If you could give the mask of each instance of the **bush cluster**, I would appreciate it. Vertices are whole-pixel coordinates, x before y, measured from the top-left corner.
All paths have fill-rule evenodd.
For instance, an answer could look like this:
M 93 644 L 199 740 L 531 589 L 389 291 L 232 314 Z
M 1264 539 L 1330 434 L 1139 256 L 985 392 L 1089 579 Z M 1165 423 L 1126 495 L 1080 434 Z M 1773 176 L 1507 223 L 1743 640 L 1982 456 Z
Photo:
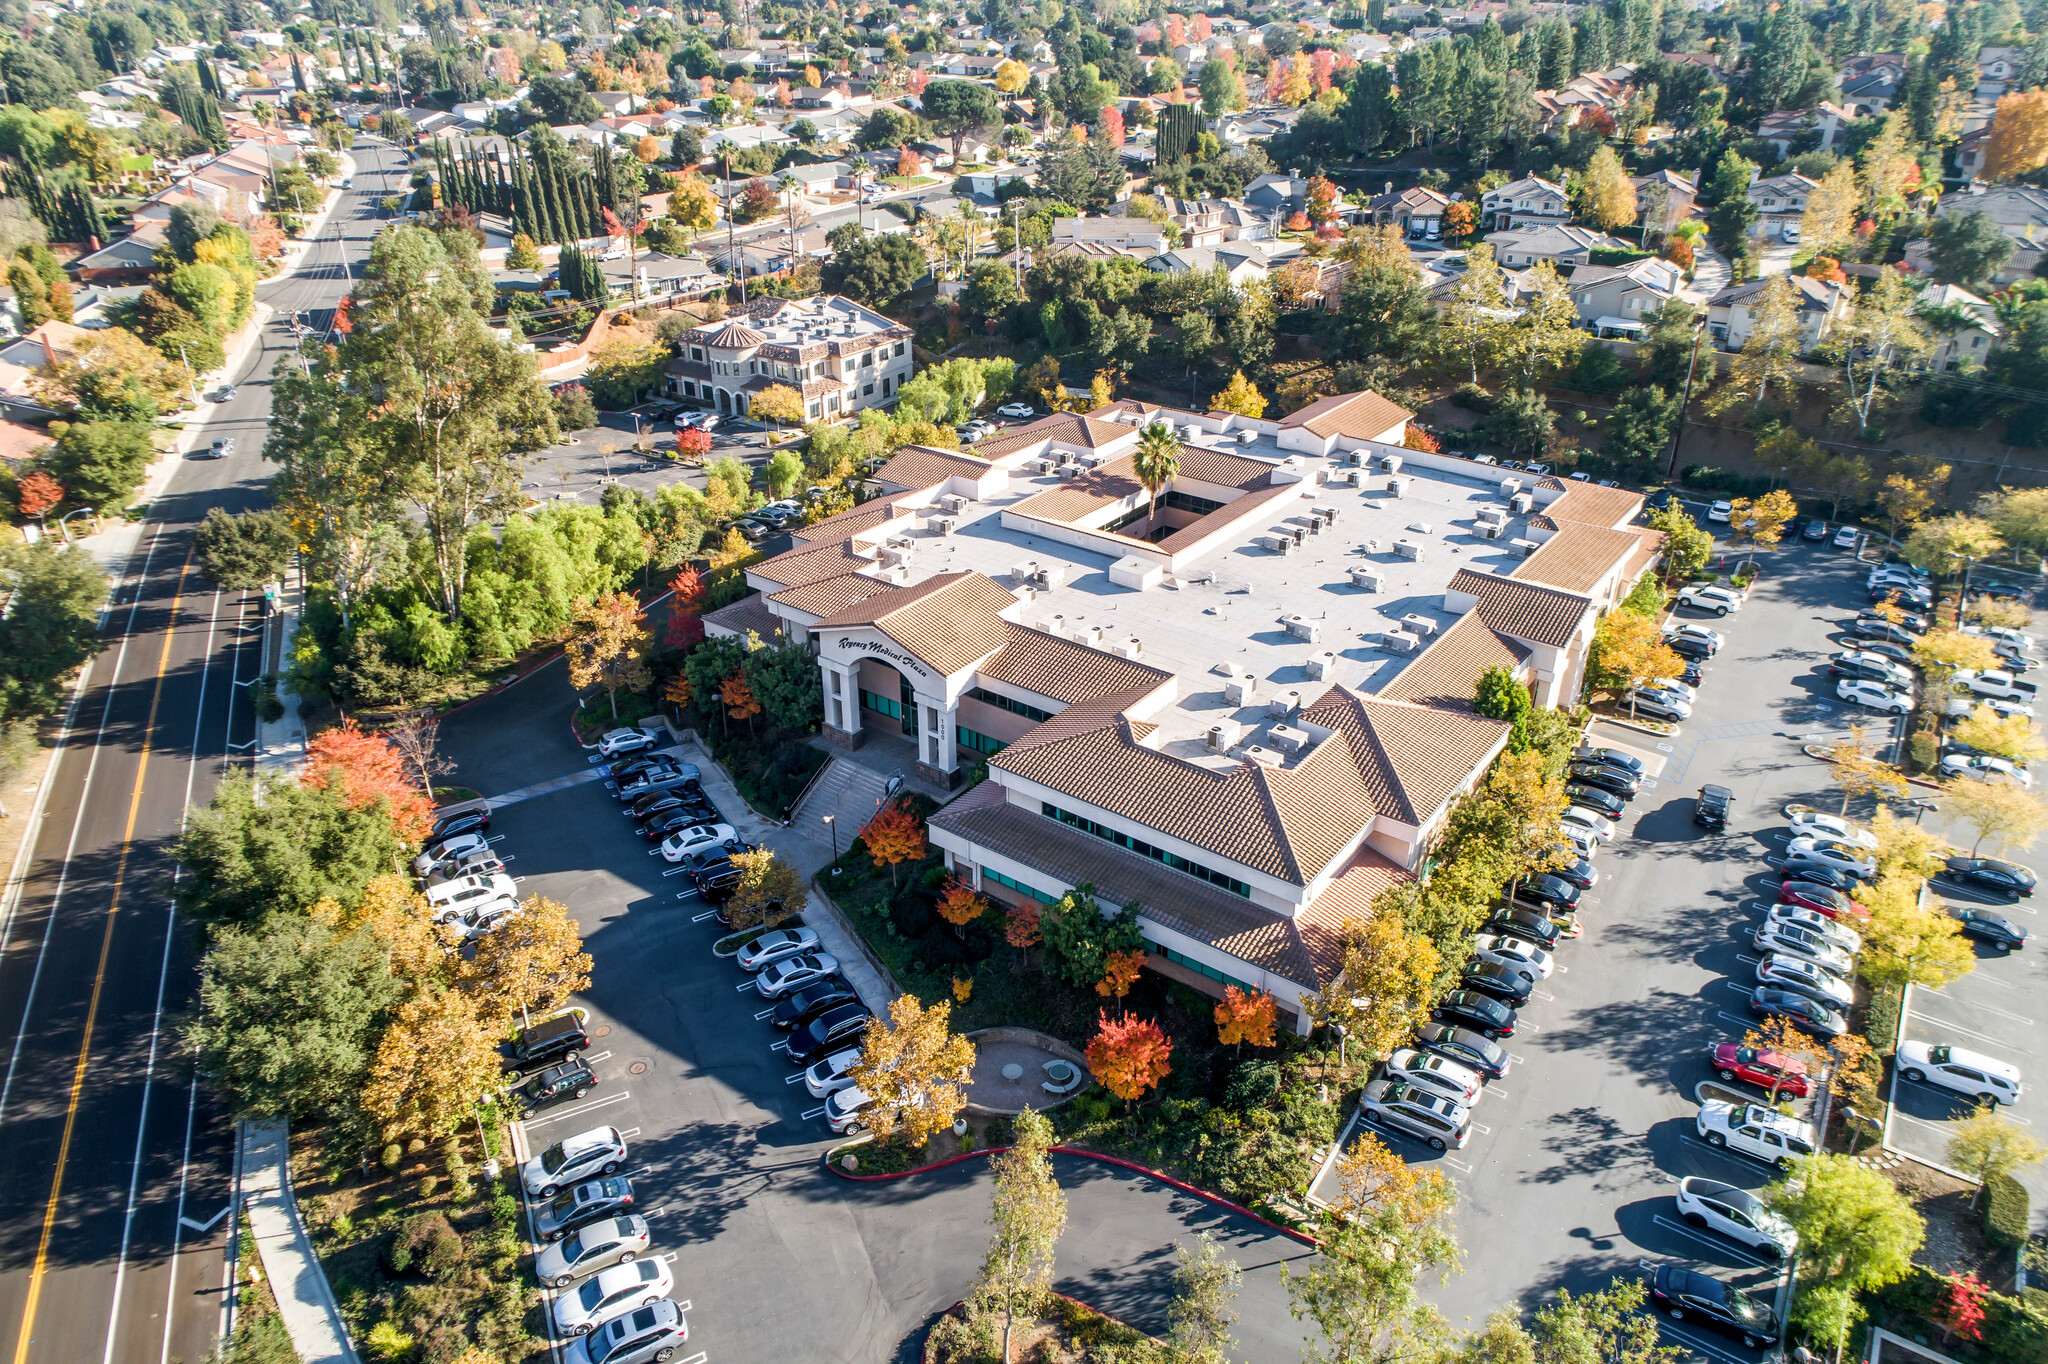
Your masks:
M 2010 1249 L 2015 1249 L 2026 1242 L 2029 1232 L 2030 1201 L 2027 1189 L 2010 1175 L 2001 1173 L 1993 1176 L 1986 1184 L 1982 1204 L 1985 1234 L 1995 1244 Z

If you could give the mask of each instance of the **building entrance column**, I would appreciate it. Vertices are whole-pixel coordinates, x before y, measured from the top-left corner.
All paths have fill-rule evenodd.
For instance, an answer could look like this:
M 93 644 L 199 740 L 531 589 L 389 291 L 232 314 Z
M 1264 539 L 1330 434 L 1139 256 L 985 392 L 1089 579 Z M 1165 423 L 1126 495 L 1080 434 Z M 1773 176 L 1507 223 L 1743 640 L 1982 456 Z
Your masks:
M 820 667 L 823 692 L 823 736 L 831 743 L 849 749 L 859 748 L 866 738 L 862 723 L 857 673 L 854 668 L 837 667 L 828 661 L 821 660 Z

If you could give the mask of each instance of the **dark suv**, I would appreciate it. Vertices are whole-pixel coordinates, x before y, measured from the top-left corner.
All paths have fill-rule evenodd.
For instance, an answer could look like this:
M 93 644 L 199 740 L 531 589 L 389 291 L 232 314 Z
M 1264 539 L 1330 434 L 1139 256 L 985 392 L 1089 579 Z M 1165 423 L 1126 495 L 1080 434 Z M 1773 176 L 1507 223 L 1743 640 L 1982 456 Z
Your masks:
M 797 1029 L 787 1043 L 787 1054 L 791 1062 L 801 1067 L 809 1066 L 830 1052 L 852 1044 L 862 1035 L 872 1014 L 864 1004 L 853 1002 L 831 1008 Z
M 1651 1287 L 1651 1299 L 1673 1320 L 1696 1320 L 1712 1328 L 1740 1338 L 1745 1346 L 1755 1351 L 1777 1340 L 1778 1324 L 1774 1314 L 1739 1289 L 1703 1274 L 1670 1265 L 1659 1265 Z
M 516 1098 L 522 1119 L 529 1118 L 541 1109 L 566 1099 L 580 1099 L 586 1096 L 595 1082 L 594 1070 L 578 1056 L 559 1064 L 547 1067 L 517 1091 Z
M 1696 825 L 1715 830 L 1722 830 L 1726 828 L 1734 797 L 1731 789 L 1709 783 L 1701 788 L 1696 798 L 1693 821 Z
M 576 1014 L 563 1014 L 537 1023 L 523 1030 L 503 1052 L 511 1068 L 525 1074 L 547 1067 L 587 1048 L 590 1040 L 581 1019 Z

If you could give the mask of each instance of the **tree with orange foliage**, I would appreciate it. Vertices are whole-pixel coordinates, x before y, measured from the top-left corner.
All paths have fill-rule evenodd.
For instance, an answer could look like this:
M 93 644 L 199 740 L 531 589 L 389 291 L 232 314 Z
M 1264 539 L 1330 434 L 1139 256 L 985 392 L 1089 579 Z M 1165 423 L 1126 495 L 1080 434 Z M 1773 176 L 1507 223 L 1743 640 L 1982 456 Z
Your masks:
M 1846 283 L 1848 277 L 1836 258 L 1817 254 L 1810 260 L 1805 272 L 1807 277 L 1827 282 Z
M 1340 198 L 1338 189 L 1333 182 L 1323 176 L 1316 176 L 1310 181 L 1306 202 L 1307 215 L 1311 222 L 1319 226 L 1329 221 L 1334 217 Z
M 1445 242 L 1460 242 L 1472 235 L 1476 227 L 1475 213 L 1470 203 L 1463 201 L 1456 201 L 1447 206 L 1441 218 L 1441 231 Z
M 42 519 L 61 502 L 64 496 L 64 489 L 54 478 L 40 470 L 34 470 L 22 477 L 17 488 L 17 504 L 22 514 Z
M 966 884 L 956 879 L 949 879 L 936 907 L 939 916 L 960 930 L 983 914 L 989 907 L 988 901 Z
M 307 746 L 307 764 L 301 778 L 302 785 L 318 791 L 338 787 L 348 807 L 362 810 L 385 801 L 394 832 L 409 843 L 423 838 L 432 821 L 432 805 L 426 794 L 410 781 L 403 755 L 387 738 L 362 731 L 353 721 L 347 721 L 314 737 Z
M 922 860 L 926 853 L 925 829 L 907 800 L 899 799 L 884 806 L 869 822 L 860 835 L 876 867 L 887 865 L 891 868 L 892 887 L 897 884 L 896 865 L 901 862 Z
M 1099 1012 L 1098 1031 L 1084 1052 L 1094 1078 L 1129 1104 L 1169 1075 L 1172 1044 L 1157 1023 L 1149 1019 L 1126 1017 L 1112 1022 L 1105 1010 Z
M 1042 941 L 1039 906 L 1036 901 L 1027 900 L 1011 907 L 1006 914 L 1005 940 L 1012 946 L 1024 951 Z
M 1440 448 L 1437 438 L 1422 429 L 1411 424 L 1405 430 L 1402 443 L 1405 448 L 1430 453 L 1438 452 Z
M 1103 106 L 1100 117 L 1100 129 L 1105 139 L 1111 147 L 1122 147 L 1126 140 L 1125 120 L 1119 108 L 1113 104 Z
M 721 684 L 721 698 L 731 719 L 751 721 L 763 712 L 763 707 L 755 697 L 742 671 L 736 671 Z
M 665 648 L 687 650 L 703 639 L 705 634 L 701 618 L 701 603 L 706 590 L 700 572 L 685 564 L 670 583 L 672 598 L 668 625 L 664 639 Z
M 898 176 L 908 178 L 922 175 L 924 168 L 924 160 L 919 154 L 911 150 L 906 144 L 899 144 L 899 154 L 896 170 Z
M 1102 979 L 1096 983 L 1095 989 L 1098 994 L 1121 1001 L 1140 977 L 1146 954 L 1140 949 L 1108 953 L 1104 961 L 1105 973 Z
M 1205 42 L 1213 36 L 1213 27 L 1209 18 L 1206 13 L 1198 13 L 1193 17 L 1189 32 L 1190 40 L 1197 43 Z
M 621 689 L 638 692 L 650 685 L 653 679 L 645 660 L 649 634 L 640 623 L 642 612 L 638 601 L 629 593 L 613 592 L 600 595 L 594 602 L 577 601 L 578 614 L 564 647 L 571 684 L 578 692 L 596 685 L 607 692 L 614 720 L 617 716 L 616 694 Z
M 1247 993 L 1232 984 L 1225 988 L 1224 999 L 1215 1007 L 1214 1014 L 1219 1030 L 1219 1042 L 1224 1045 L 1240 1046 L 1247 1042 L 1255 1047 L 1273 1046 L 1278 1003 L 1270 993 L 1257 990 Z
M 905 87 L 907 92 L 913 95 L 922 95 L 929 82 L 929 71 L 921 66 L 910 70 L 906 77 Z
M 2048 89 L 2006 94 L 1997 102 L 1985 151 L 1983 175 L 1988 180 L 2013 178 L 2048 164 Z
M 1308 231 L 1311 227 L 1311 221 L 1305 212 L 1296 211 L 1288 217 L 1285 223 L 1286 230 L 1297 232 Z
M 1685 269 L 1690 269 L 1694 263 L 1695 253 L 1691 241 L 1684 237 L 1674 236 L 1668 239 L 1663 249 L 1663 258 Z
M 781 107 L 788 108 L 793 102 L 793 95 L 788 80 L 784 78 L 778 78 L 775 85 L 773 95 L 774 102 Z

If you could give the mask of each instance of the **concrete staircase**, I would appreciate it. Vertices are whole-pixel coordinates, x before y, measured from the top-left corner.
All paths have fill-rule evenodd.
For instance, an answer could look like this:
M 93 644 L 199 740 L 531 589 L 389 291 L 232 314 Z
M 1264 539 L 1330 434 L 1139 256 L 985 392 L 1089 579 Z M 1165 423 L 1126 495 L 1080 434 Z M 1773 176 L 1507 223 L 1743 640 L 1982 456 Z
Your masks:
M 825 769 L 790 816 L 790 829 L 825 847 L 832 847 L 836 826 L 838 848 L 842 853 L 885 801 L 888 777 L 849 758 L 832 756 Z M 828 828 L 822 820 L 825 815 L 834 816 L 834 826 Z

